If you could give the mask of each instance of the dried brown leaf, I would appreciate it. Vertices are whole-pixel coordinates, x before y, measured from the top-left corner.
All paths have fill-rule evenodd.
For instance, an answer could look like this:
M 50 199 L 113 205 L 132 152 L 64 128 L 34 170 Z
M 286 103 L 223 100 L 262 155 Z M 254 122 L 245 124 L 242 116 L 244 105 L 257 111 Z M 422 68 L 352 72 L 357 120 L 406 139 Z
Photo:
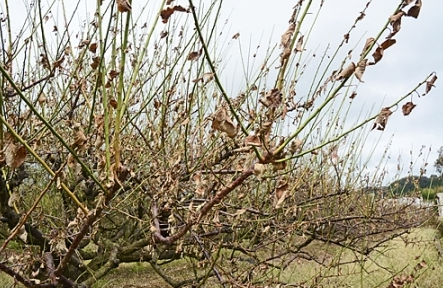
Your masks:
M 126 12 L 130 12 L 132 9 L 132 8 L 130 4 L 127 0 L 117 0 L 117 5 L 118 11 L 122 13 Z
M 109 78 L 110 81 L 111 79 L 111 81 L 116 78 L 119 74 L 120 73 L 116 70 L 110 70 L 108 74 Z
M 397 13 L 391 16 L 390 16 L 389 20 L 390 20 L 392 26 L 392 23 L 400 20 L 402 16 L 403 17 L 406 13 L 402 10 L 399 10 Z
M 16 147 L 12 142 L 11 144 L 9 144 L 5 152 L 6 162 L 7 165 L 12 168 L 17 168 L 23 164 L 26 158 L 27 152 L 25 146 Z
M 410 114 L 412 110 L 417 106 L 411 102 L 408 102 L 406 103 L 402 106 L 402 111 L 404 116 L 406 116 Z
M 349 97 L 350 99 L 354 99 L 357 95 L 357 92 L 355 91 L 353 91 L 351 95 Z
M 47 101 L 47 98 L 43 92 L 41 93 L 40 94 L 38 98 L 38 102 L 41 106 L 42 105 Z
M 421 0 L 417 0 L 415 3 L 415 5 L 410 8 L 407 13 L 407 16 L 412 17 L 417 19 L 419 15 L 422 4 Z
M 403 11 L 399 11 L 394 15 L 390 17 L 390 23 L 392 27 L 392 29 L 391 33 L 385 38 L 389 39 L 391 38 L 399 32 L 401 28 L 401 18 L 404 14 L 404 12 Z
M 246 146 L 252 146 L 259 147 L 261 146 L 261 142 L 259 136 L 255 135 L 250 135 L 245 138 L 244 142 Z
M 435 85 L 434 85 L 437 79 L 438 79 L 437 75 L 434 75 L 430 80 L 426 82 L 426 87 L 425 92 L 422 96 L 426 95 L 427 94 L 431 91 L 432 87 L 435 87 Z
M 166 37 L 168 35 L 168 31 L 162 31 L 160 34 L 160 38 L 162 39 Z
M 212 128 L 219 131 L 224 132 L 231 138 L 235 137 L 236 136 L 238 131 L 237 128 L 232 121 L 227 115 L 226 110 L 222 107 L 216 114 L 213 118 L 212 124 Z
M 374 61 L 370 63 L 369 64 L 369 65 L 373 65 L 377 63 L 382 59 L 384 52 L 383 48 L 380 45 L 379 48 L 378 46 L 376 50 L 372 55 L 372 56 L 374 59 Z
M 87 139 L 82 130 L 81 128 L 74 133 L 74 142 L 71 146 L 73 149 L 78 148 L 82 149 L 85 145 L 87 141 Z
M 295 52 L 302 52 L 304 51 L 303 47 L 303 43 L 304 35 L 302 35 L 302 37 L 301 35 L 297 41 L 297 44 L 295 50 Z
M 282 94 L 279 89 L 275 88 L 274 88 L 269 91 L 268 92 L 267 94 L 260 98 L 260 102 L 264 105 L 269 108 L 269 107 L 276 108 L 280 106 L 282 102 Z
M 277 209 L 281 208 L 282 205 L 284 201 L 287 197 L 288 189 L 289 186 L 287 182 L 279 182 L 278 185 L 275 190 L 275 194 L 277 201 L 275 208 Z
M 285 60 L 287 60 L 289 57 L 291 53 L 291 51 L 290 46 L 293 34 L 295 30 L 295 24 L 293 23 L 291 23 L 289 27 L 281 37 L 281 46 L 283 47 L 283 51 L 281 55 L 281 63 L 283 64 Z
M 388 49 L 390 47 L 396 43 L 396 40 L 394 39 L 386 39 L 381 45 L 380 43 L 380 47 L 384 50 Z
M 290 142 L 292 143 L 289 146 L 288 150 L 292 155 L 299 151 L 300 151 L 301 147 L 302 147 L 303 141 L 299 139 L 296 139 Z
M 384 131 L 385 128 L 387 124 L 388 119 L 392 114 L 394 112 L 390 111 L 390 108 L 388 107 L 384 107 L 379 114 L 376 119 L 372 128 L 372 130 L 375 128 L 377 128 L 377 130 Z
M 214 78 L 214 74 L 211 72 L 207 72 L 203 74 L 202 79 L 204 83 L 207 83 L 213 80 Z
M 354 62 L 350 62 L 352 63 L 346 67 L 346 68 L 341 71 L 337 77 L 337 80 L 341 80 L 349 78 L 354 72 L 356 68 L 356 66 Z
M 64 62 L 65 58 L 63 55 L 62 57 L 55 61 L 54 60 L 52 67 L 53 65 L 53 69 L 60 68 L 62 67 L 62 63 Z
M 97 56 L 98 57 L 93 57 L 92 59 L 93 61 L 90 65 L 94 70 L 97 69 L 100 63 L 101 59 L 101 57 Z
M 375 39 L 372 37 L 371 37 L 367 39 L 361 54 L 360 55 L 360 56 L 365 55 L 367 54 L 365 53 L 368 53 L 373 46 L 374 42 L 375 44 Z
M 240 33 L 237 33 L 233 35 L 232 39 L 238 39 L 240 35 Z
M 194 51 L 189 54 L 187 60 L 191 61 L 198 60 L 198 58 L 199 58 L 201 54 L 201 50 L 199 51 Z
M 363 83 L 364 81 L 362 79 L 364 73 L 367 65 L 367 59 L 362 59 L 364 60 L 360 60 L 357 64 L 357 66 L 354 73 L 355 73 L 356 78 L 361 82 Z
M 89 51 L 93 53 L 97 53 L 96 52 L 98 46 L 97 43 L 92 43 L 89 47 Z
M 189 13 L 189 10 L 179 5 L 178 5 L 171 7 L 167 7 L 167 8 L 161 11 L 160 15 L 162 19 L 162 22 L 166 24 L 168 21 L 170 17 L 175 11 L 180 12 L 184 12 Z

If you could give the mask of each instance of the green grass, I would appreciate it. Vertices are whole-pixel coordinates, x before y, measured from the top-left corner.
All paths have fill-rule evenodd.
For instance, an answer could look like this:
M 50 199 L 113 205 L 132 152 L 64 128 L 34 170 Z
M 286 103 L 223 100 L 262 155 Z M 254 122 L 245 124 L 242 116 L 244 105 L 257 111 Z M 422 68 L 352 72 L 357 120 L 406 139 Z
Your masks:
M 333 268 L 323 267 L 311 261 L 303 260 L 294 261 L 284 272 L 279 275 L 281 281 L 288 283 L 299 283 L 304 281 L 308 285 L 319 287 L 387 287 L 394 275 L 409 275 L 417 264 L 424 260 L 427 266 L 415 273 L 416 279 L 411 287 L 430 288 L 443 283 L 443 266 L 434 245 L 434 239 L 438 230 L 430 228 L 419 228 L 403 238 L 408 240 L 406 245 L 402 239 L 397 238 L 387 242 L 385 246 L 377 251 L 372 253 L 368 259 L 359 263 L 354 263 Z M 168 287 L 167 283 L 157 275 L 148 263 L 127 264 L 123 263 L 119 267 L 96 283 L 93 288 L 118 288 L 122 287 L 129 288 L 141 287 L 150 288 Z M 315 249 L 316 255 L 323 255 L 326 263 L 332 263 L 339 260 L 351 260 L 358 256 L 348 251 L 317 243 L 309 249 Z M 179 281 L 192 276 L 192 270 L 186 260 L 179 260 L 162 267 L 168 275 L 172 275 L 175 280 Z M 0 287 L 13 287 L 14 280 L 3 272 L 0 276 Z M 218 287 L 217 282 L 210 280 L 211 286 Z M 322 276 L 314 280 L 314 276 L 320 272 Z M 254 281 L 259 280 L 259 276 L 255 275 Z M 20 284 L 14 287 L 25 287 Z M 276 278 L 278 273 L 274 271 Z

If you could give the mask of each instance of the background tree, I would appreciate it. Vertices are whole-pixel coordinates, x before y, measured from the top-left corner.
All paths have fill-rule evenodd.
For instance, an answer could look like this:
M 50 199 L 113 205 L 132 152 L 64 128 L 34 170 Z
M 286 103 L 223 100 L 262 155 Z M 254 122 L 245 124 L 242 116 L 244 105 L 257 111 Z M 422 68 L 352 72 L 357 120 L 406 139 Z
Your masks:
M 438 156 L 434 164 L 434 166 L 439 174 L 441 175 L 439 176 L 443 176 L 443 145 L 438 151 Z
M 68 22 L 46 26 L 53 14 L 38 1 L 30 9 L 26 20 L 33 24 L 15 38 L 7 28 L 2 43 L 0 137 L 1 142 L 0 213 L 11 232 L 0 248 L 0 269 L 28 287 L 90 286 L 124 262 L 147 262 L 171 286 L 202 285 L 208 281 L 226 287 L 248 285 L 265 286 L 289 283 L 284 274 L 296 268 L 297 261 L 317 262 L 322 268 L 297 282 L 318 285 L 333 275 L 340 276 L 344 264 L 372 261 L 370 255 L 388 241 L 422 224 L 429 216 L 410 205 L 396 205 L 382 200 L 368 189 L 379 189 L 384 175 L 365 176 L 357 166 L 367 130 L 384 131 L 395 106 L 402 104 L 403 115 L 409 115 L 416 104 L 412 103 L 413 96 L 429 93 L 437 77 L 433 72 L 381 111 L 350 125 L 346 119 L 366 69 L 381 69 L 386 49 L 394 49 L 401 22 L 418 18 L 422 2 L 401 1 L 392 13 L 386 12 L 387 22 L 371 37 L 351 50 L 346 46 L 356 26 L 363 20 L 369 3 L 359 12 L 339 45 L 324 53 L 316 65 L 316 74 L 308 79 L 303 77 L 305 64 L 315 57 L 305 50 L 310 35 L 301 35 L 302 28 L 307 15 L 320 13 L 324 1 L 298 1 L 293 10 L 288 12 L 288 29 L 282 32 L 279 55 L 268 52 L 259 70 L 246 73 L 246 85 L 234 95 L 228 95 L 224 75 L 224 55 L 219 40 L 221 1 L 169 5 L 172 1 L 157 3 L 158 15 L 139 28 L 141 15 L 132 10 L 130 1 L 98 1 L 93 19 L 73 36 Z M 190 271 L 180 279 L 168 273 L 167 265 L 177 260 L 186 261 Z M 12 241 L 22 241 L 22 250 L 7 249 Z M 4 26 L 17 19 L 9 16 Z M 318 245 L 325 245 L 326 251 L 319 252 Z M 351 252 L 349 257 L 341 257 L 344 251 Z

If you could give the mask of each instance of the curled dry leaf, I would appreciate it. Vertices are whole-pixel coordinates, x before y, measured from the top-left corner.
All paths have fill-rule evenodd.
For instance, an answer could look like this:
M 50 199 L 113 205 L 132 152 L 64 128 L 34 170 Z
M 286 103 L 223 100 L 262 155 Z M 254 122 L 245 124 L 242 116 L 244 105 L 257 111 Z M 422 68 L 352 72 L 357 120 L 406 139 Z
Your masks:
M 402 111 L 404 116 L 406 116 L 410 114 L 412 110 L 417 106 L 411 102 L 408 102 L 402 106 Z
M 301 147 L 302 147 L 303 141 L 299 139 L 292 140 L 289 146 L 288 150 L 292 155 L 299 151 L 300 151 Z
M 214 74 L 210 72 L 206 72 L 208 73 L 204 73 L 202 77 L 203 82 L 206 83 L 207 83 L 213 80 L 214 78 Z
M 250 135 L 245 138 L 244 142 L 246 146 L 252 146 L 259 147 L 261 146 L 261 142 L 259 136 L 255 135 Z
M 237 128 L 232 121 L 227 115 L 226 111 L 223 107 L 221 110 L 219 110 L 213 118 L 212 124 L 212 128 L 219 131 L 224 132 L 231 138 L 235 137 L 237 134 Z
M 400 20 L 402 16 L 403 17 L 406 13 L 402 10 L 399 10 L 397 13 L 391 16 L 390 16 L 389 20 L 390 20 L 392 26 L 392 23 Z
M 232 39 L 238 39 L 240 35 L 240 33 L 237 33 L 233 35 Z
M 118 11 L 122 13 L 126 12 L 130 12 L 132 9 L 132 8 L 130 4 L 127 0 L 117 0 L 117 5 Z
M 377 128 L 377 130 L 384 131 L 385 128 L 387 124 L 388 119 L 392 114 L 394 112 L 390 111 L 390 108 L 388 107 L 384 107 L 381 111 L 377 117 L 371 130 L 372 130 L 375 128 Z
M 430 80 L 426 82 L 426 88 L 425 93 L 421 96 L 423 96 L 429 93 L 432 88 L 432 87 L 436 86 L 434 85 L 438 77 L 436 76 L 438 75 L 434 75 Z
M 394 15 L 390 17 L 390 23 L 392 27 L 392 30 L 391 33 L 385 38 L 389 39 L 391 38 L 399 32 L 401 28 L 401 17 L 405 14 L 403 11 L 399 11 Z
M 179 5 L 178 5 L 171 7 L 167 7 L 167 8 L 161 11 L 160 15 L 162 19 L 162 22 L 166 24 L 168 21 L 170 17 L 175 11 L 180 12 L 184 12 L 189 13 L 189 10 Z
M 89 51 L 93 53 L 97 53 L 96 52 L 98 46 L 97 43 L 92 43 L 89 47 Z
M 85 133 L 80 129 L 74 133 L 74 141 L 72 145 L 71 146 L 73 149 L 78 148 L 83 148 L 87 141 L 87 137 L 83 134 Z
M 100 63 L 101 59 L 101 57 L 97 56 L 98 57 L 93 57 L 92 59 L 93 61 L 90 65 L 94 70 L 97 69 Z
M 384 51 L 385 50 L 387 49 L 396 43 L 396 40 L 394 39 L 386 39 L 381 45 L 380 43 L 381 49 L 382 47 Z
M 282 101 L 282 94 L 279 89 L 274 88 L 274 89 L 269 90 L 267 94 L 260 99 L 260 102 L 267 107 L 276 108 L 281 105 Z
M 337 77 L 337 80 L 341 80 L 349 78 L 354 72 L 356 68 L 356 66 L 354 62 L 350 62 L 352 63 L 346 67 L 346 68 L 341 71 Z
M 360 55 L 360 56 L 365 55 L 368 53 L 373 46 L 374 42 L 375 44 L 375 39 L 372 37 L 371 37 L 367 39 L 361 54 Z
M 364 73 L 367 65 L 367 59 L 362 59 L 364 60 L 360 60 L 357 64 L 357 66 L 354 73 L 355 73 L 356 78 L 361 82 L 363 83 L 364 81 L 362 79 Z
M 26 148 L 23 146 L 18 147 L 12 143 L 10 143 L 7 147 L 5 153 L 6 162 L 7 166 L 11 167 L 12 168 L 17 168 L 23 164 L 26 158 L 27 152 Z
M 354 99 L 357 95 L 357 92 L 355 91 L 353 91 L 351 95 L 349 97 L 350 99 Z
M 206 187 L 205 186 L 205 181 L 202 180 L 202 176 L 201 172 L 196 172 L 192 177 L 193 180 L 196 186 L 196 194 L 201 196 L 205 194 Z
M 168 31 L 162 31 L 160 34 L 160 38 L 162 39 L 166 37 L 168 35 Z
M 291 53 L 291 47 L 290 49 L 292 37 L 295 30 L 295 24 L 293 23 L 291 23 L 289 27 L 281 37 L 281 45 L 283 49 L 283 51 L 281 55 L 281 63 L 283 64 L 285 60 L 287 60 L 289 57 Z
M 379 62 L 382 58 L 384 53 L 384 49 L 380 46 L 379 47 L 378 46 L 376 50 L 372 55 L 372 56 L 374 59 L 374 61 L 369 63 L 369 65 L 374 65 Z
M 43 92 L 41 93 L 40 94 L 38 98 L 38 102 L 41 106 L 42 105 L 47 101 L 47 98 Z
M 275 208 L 277 209 L 281 208 L 282 205 L 287 196 L 288 190 L 288 186 L 287 182 L 281 182 L 279 181 L 278 185 L 275 190 L 275 194 L 277 201 Z
M 421 0 L 416 0 L 415 5 L 410 8 L 407 13 L 407 17 L 408 16 L 415 18 L 418 18 L 422 4 Z
M 108 76 L 109 80 L 111 80 L 111 81 L 116 78 L 119 74 L 119 72 L 115 70 L 110 70 L 110 73 L 109 71 Z
M 304 35 L 303 35 L 301 36 L 300 36 L 297 42 L 296 49 L 295 47 L 295 52 L 302 52 L 304 51 L 303 47 L 303 43 Z
M 374 62 L 369 63 L 369 65 L 373 65 L 380 61 L 382 58 L 384 54 L 384 50 L 388 49 L 390 47 L 396 43 L 396 40 L 394 39 L 387 39 L 379 46 L 378 46 L 376 50 L 373 54 Z
M 197 60 L 200 56 L 202 52 L 202 49 L 198 50 L 200 51 L 195 51 L 190 53 L 188 56 L 187 60 L 192 61 Z
M 54 60 L 52 67 L 53 65 L 53 69 L 60 68 L 62 68 L 62 63 L 64 62 L 65 58 L 63 55 L 62 57 L 55 61 Z

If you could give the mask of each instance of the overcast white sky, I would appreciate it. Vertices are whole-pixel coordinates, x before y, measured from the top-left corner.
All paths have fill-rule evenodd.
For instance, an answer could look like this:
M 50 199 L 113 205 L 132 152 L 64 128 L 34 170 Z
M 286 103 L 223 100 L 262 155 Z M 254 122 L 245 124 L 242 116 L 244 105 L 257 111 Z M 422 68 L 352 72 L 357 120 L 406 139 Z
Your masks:
M 386 147 L 389 146 L 391 159 L 388 163 L 389 180 L 395 176 L 398 162 L 397 158 L 401 155 L 403 168 L 402 176 L 406 176 L 411 159 L 415 164 L 421 146 L 426 145 L 425 153 L 431 148 L 427 177 L 434 173 L 433 163 L 437 156 L 438 147 L 443 146 L 443 84 L 439 83 L 443 80 L 443 18 L 441 14 L 443 10 L 443 1 L 435 0 L 423 0 L 423 6 L 418 19 L 403 17 L 401 30 L 395 37 L 398 43 L 387 50 L 383 59 L 376 66 L 368 68 L 364 76 L 365 83 L 360 85 L 355 103 L 355 109 L 349 120 L 357 117 L 362 107 L 368 108 L 372 107 L 376 110 L 391 103 L 409 91 L 434 70 L 440 78 L 432 92 L 423 98 L 414 97 L 414 102 L 417 106 L 408 117 L 404 117 L 400 111 L 392 115 L 369 165 L 369 169 L 373 169 L 377 164 Z M 279 45 L 281 34 L 288 28 L 288 20 L 294 6 L 299 0 L 223 0 L 224 7 L 221 20 L 227 20 L 223 33 L 230 37 L 236 33 L 240 33 L 239 41 L 245 58 L 253 56 L 247 55 L 248 47 L 254 50 L 259 44 L 258 57 L 265 55 L 267 46 Z M 364 9 L 368 0 L 326 0 L 323 8 L 307 47 L 307 52 L 315 50 L 319 53 L 325 50 L 328 44 L 335 48 L 360 12 Z M 367 11 L 366 16 L 352 33 L 348 50 L 352 48 L 359 41 L 363 41 L 357 46 L 361 48 L 366 38 L 375 36 L 398 4 L 398 0 L 373 0 Z M 235 74 L 239 67 L 239 55 L 240 51 L 236 45 L 232 45 L 226 58 L 228 60 L 225 69 L 232 76 L 223 78 L 227 82 L 236 78 Z M 87 10 L 87 13 L 78 13 L 77 20 L 85 20 L 85 14 L 89 17 L 86 23 L 92 19 L 95 7 L 95 1 L 80 0 L 81 11 Z M 23 5 L 29 5 L 28 1 L 10 1 L 14 21 L 23 17 Z M 138 14 L 142 6 L 151 5 L 157 10 L 160 0 L 133 0 L 133 12 Z M 370 153 L 373 142 L 379 139 L 381 132 L 371 131 L 363 155 Z M 231 86 L 234 96 L 244 89 L 241 81 Z M 423 161 L 418 161 L 413 170 L 414 175 L 418 173 Z M 188 6 L 188 1 L 176 0 L 175 4 Z M 209 1 L 194 1 L 197 7 L 201 4 L 208 5 Z M 320 1 L 313 1 L 312 10 L 316 11 Z M 305 35 L 309 26 L 305 26 L 300 32 Z M 76 5 L 77 1 L 64 1 L 70 5 Z M 156 12 L 148 7 L 147 12 L 151 15 Z M 49 5 L 52 1 L 43 1 L 44 5 Z M 0 3 L 3 12 L 4 3 Z

